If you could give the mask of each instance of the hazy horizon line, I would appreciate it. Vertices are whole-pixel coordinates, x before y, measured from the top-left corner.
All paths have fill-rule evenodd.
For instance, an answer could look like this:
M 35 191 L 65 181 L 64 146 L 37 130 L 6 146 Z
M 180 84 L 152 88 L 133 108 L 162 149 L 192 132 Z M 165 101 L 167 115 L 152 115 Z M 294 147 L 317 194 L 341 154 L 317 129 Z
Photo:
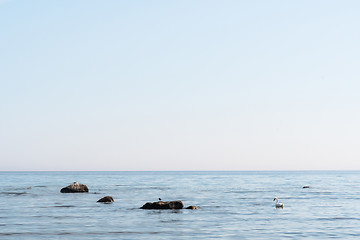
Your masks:
M 346 171 L 353 172 L 360 171 L 360 169 L 353 170 L 345 169 L 341 169 L 337 170 L 333 169 L 308 169 L 306 170 L 0 170 L 0 172 L 311 172 L 322 171 L 326 171 L 330 172 L 331 171 Z

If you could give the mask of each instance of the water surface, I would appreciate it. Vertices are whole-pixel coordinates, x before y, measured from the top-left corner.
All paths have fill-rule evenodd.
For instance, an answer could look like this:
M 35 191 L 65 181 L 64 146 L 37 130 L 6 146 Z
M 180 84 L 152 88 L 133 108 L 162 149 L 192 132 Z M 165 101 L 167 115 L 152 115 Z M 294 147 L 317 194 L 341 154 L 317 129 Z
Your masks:
M 327 239 L 331 238 L 360 239 L 360 199 L 359 192 L 360 172 L 353 171 L 345 172 L 247 172 L 0 172 L 0 239 L 209 239 L 213 238 L 232 239 Z M 148 201 L 155 201 L 160 197 L 164 200 L 182 200 L 185 206 L 194 205 L 200 206 L 200 210 L 143 210 L 138 208 Z M 89 193 L 61 194 L 60 189 L 72 183 L 76 181 L 88 185 Z M 113 196 L 115 202 L 111 204 L 100 204 L 95 201 L 107 195 Z M 275 209 L 273 200 L 275 196 L 286 205 L 283 209 Z M 310 185 L 310 189 L 302 189 L 306 185 Z

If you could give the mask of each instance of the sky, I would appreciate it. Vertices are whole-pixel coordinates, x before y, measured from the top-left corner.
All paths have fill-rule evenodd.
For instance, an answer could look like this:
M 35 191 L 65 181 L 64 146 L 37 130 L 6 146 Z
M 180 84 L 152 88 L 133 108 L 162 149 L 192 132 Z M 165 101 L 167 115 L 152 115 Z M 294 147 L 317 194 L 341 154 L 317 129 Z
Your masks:
M 231 170 L 360 170 L 360 14 L 360 1 L 304 0 L 298 1 L 172 0 L 109 0 L 105 1 L 79 0 L 50 1 L 44 0 L 0 0 L 0 171 L 94 171 Z

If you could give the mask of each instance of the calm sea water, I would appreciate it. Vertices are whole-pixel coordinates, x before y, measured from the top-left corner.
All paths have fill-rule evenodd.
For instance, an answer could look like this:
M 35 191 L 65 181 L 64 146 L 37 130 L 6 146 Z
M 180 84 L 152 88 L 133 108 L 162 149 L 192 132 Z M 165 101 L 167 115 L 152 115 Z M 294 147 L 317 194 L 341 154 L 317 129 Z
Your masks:
M 209 239 L 213 238 L 232 239 L 327 239 L 331 238 L 352 239 L 360 239 L 360 172 L 0 172 L 0 239 Z M 164 200 L 182 200 L 185 206 L 194 205 L 200 206 L 200 210 L 143 210 L 138 208 L 148 201 L 156 201 L 160 197 Z M 85 184 L 89 187 L 89 193 L 65 194 L 60 193 L 60 189 L 75 181 Z M 95 201 L 107 195 L 113 196 L 115 202 L 111 204 L 100 204 Z M 275 196 L 286 205 L 283 209 L 275 209 L 273 200 Z M 303 185 L 310 185 L 310 189 L 303 189 Z

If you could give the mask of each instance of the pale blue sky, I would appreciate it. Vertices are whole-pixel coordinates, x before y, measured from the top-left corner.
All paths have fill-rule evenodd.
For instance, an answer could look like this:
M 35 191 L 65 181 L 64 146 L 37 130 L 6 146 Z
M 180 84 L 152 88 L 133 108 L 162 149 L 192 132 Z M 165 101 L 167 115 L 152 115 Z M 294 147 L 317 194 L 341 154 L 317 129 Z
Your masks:
M 110 1 L 48 1 L 8 0 L 0 3 L 0 170 L 255 170 L 360 169 L 360 14 L 360 1 L 301 0 L 297 1 L 195 1 L 150 1 L 146 0 Z

